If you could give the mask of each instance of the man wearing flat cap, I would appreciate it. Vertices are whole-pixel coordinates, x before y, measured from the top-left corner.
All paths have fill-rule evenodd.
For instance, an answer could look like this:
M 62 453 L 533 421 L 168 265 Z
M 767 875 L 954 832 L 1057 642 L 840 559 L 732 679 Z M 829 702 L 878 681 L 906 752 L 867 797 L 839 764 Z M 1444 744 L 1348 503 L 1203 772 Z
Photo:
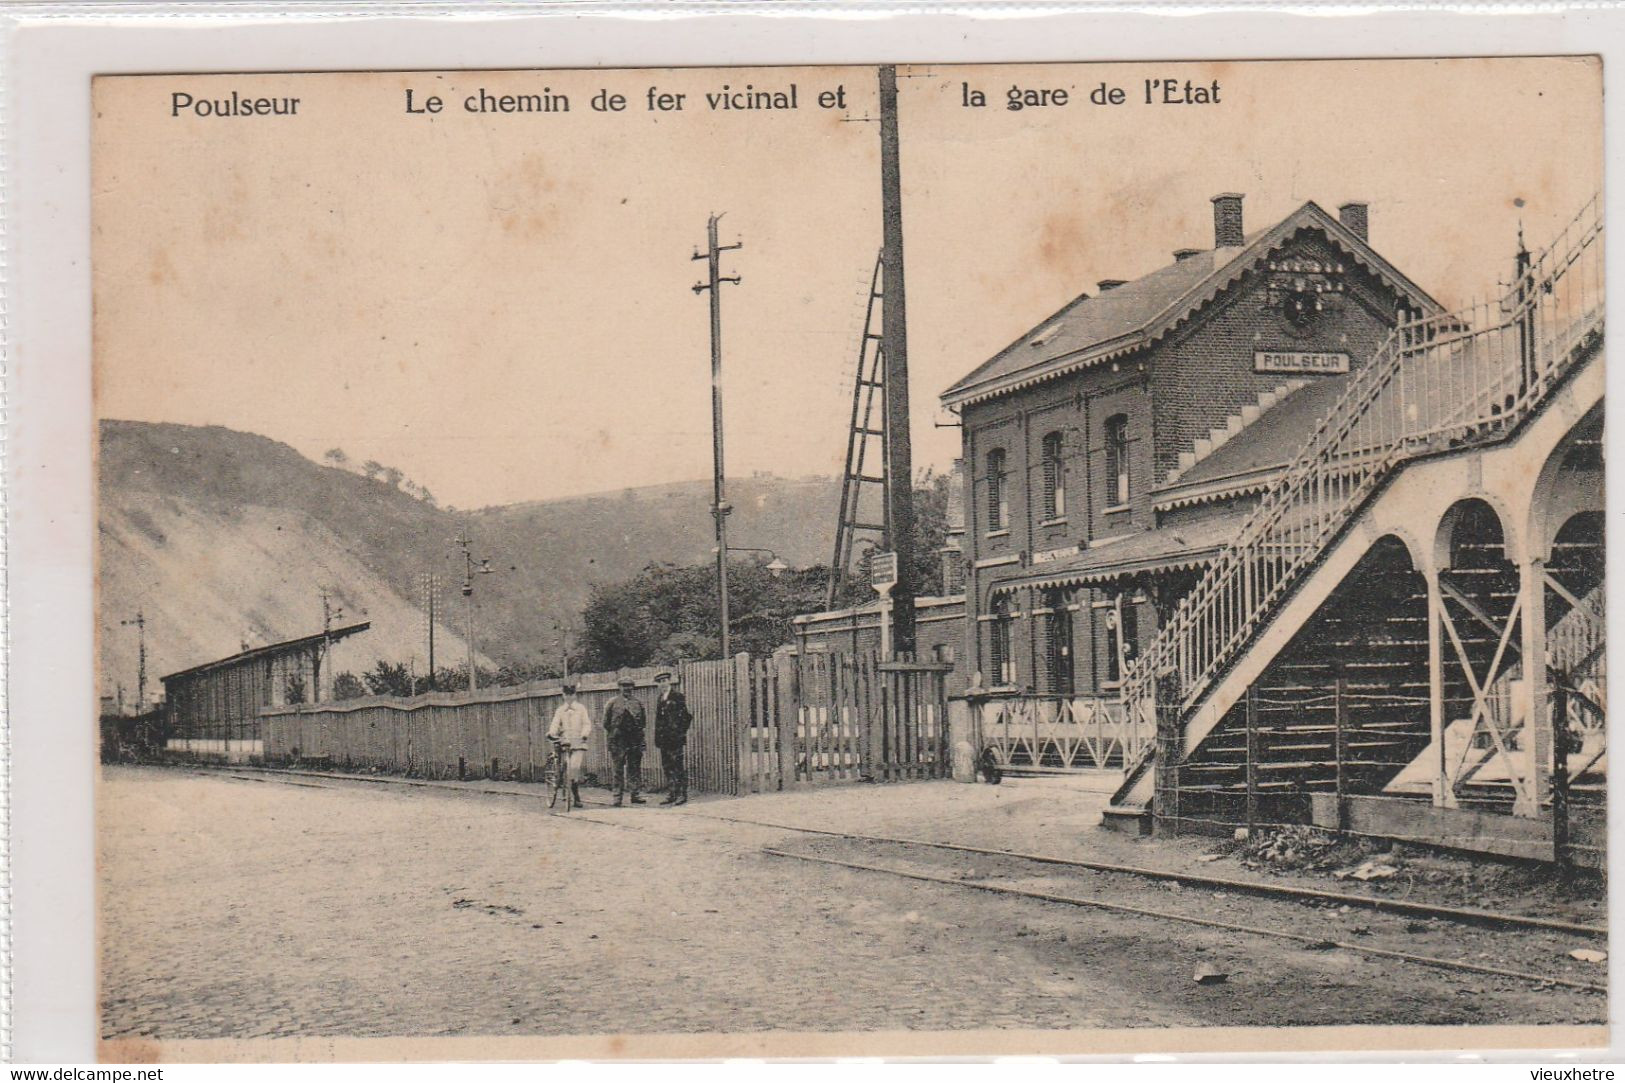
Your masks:
M 667 669 L 654 674 L 658 692 L 655 731 L 655 743 L 660 752 L 663 772 L 668 782 L 668 793 L 661 803 L 668 805 L 680 805 L 686 803 L 688 797 L 685 753 L 686 737 L 692 721 L 692 717 L 682 692 L 674 686 L 673 673 Z
M 633 695 L 635 683 L 629 676 L 619 680 L 619 693 L 605 708 L 603 724 L 613 765 L 616 793 L 613 806 L 622 806 L 626 790 L 630 788 L 630 804 L 645 804 L 639 794 L 641 783 L 641 763 L 645 745 L 646 714 L 643 706 Z

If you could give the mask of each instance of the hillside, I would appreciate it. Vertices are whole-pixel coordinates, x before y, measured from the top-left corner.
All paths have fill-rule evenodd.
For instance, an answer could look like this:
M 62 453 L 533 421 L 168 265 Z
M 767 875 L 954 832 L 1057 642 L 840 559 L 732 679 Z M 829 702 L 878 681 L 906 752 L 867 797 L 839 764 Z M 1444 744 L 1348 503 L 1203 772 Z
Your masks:
M 380 658 L 425 666 L 424 574 L 434 569 L 440 577 L 437 662 L 456 665 L 465 655 L 461 557 L 452 540 L 466 523 L 478 557 L 489 557 L 495 574 L 477 579 L 477 635 L 482 657 L 494 663 L 556 660 L 555 620 L 574 626 L 593 582 L 618 582 L 655 560 L 686 564 L 712 559 L 709 481 L 668 485 L 450 514 L 383 482 L 312 462 L 276 440 L 220 428 L 106 420 L 100 428 L 100 652 L 104 693 L 121 683 L 133 699 L 136 669 L 136 632 L 118 624 L 141 608 L 147 617 L 149 695 L 158 690 L 157 676 L 253 646 L 321 629 L 321 590 L 327 590 L 349 619 L 371 619 L 373 629 L 336 649 L 336 667 L 360 671 Z M 730 480 L 732 544 L 769 548 L 797 568 L 827 561 L 838 481 L 756 477 Z

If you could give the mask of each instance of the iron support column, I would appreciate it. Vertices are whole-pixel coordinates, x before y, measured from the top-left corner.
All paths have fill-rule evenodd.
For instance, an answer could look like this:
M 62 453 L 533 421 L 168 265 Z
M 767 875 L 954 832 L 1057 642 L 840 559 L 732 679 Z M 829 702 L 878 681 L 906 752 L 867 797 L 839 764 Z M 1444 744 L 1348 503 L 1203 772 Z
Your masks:
M 1432 781 L 1432 802 L 1435 807 L 1455 807 L 1455 799 L 1449 776 L 1445 735 L 1447 726 L 1444 703 L 1443 618 L 1443 599 L 1437 570 L 1430 567 L 1425 572 L 1427 592 L 1429 697 Z
M 1544 561 L 1529 559 L 1520 563 L 1523 696 L 1526 722 L 1519 756 L 1524 764 L 1525 790 L 1519 794 L 1514 813 L 1537 818 L 1550 784 L 1553 722 L 1548 704 L 1549 687 L 1546 660 L 1545 585 Z

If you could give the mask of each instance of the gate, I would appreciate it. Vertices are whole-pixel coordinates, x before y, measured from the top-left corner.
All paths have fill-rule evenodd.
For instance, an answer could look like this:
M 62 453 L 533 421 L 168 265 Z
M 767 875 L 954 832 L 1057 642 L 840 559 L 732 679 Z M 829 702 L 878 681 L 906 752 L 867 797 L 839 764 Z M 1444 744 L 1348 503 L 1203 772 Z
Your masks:
M 780 653 L 771 658 L 753 660 L 751 668 L 749 725 L 741 729 L 741 793 L 769 792 L 801 785 L 941 778 L 951 772 L 946 704 L 946 677 L 952 665 L 917 661 L 902 655 L 884 662 L 876 653 Z

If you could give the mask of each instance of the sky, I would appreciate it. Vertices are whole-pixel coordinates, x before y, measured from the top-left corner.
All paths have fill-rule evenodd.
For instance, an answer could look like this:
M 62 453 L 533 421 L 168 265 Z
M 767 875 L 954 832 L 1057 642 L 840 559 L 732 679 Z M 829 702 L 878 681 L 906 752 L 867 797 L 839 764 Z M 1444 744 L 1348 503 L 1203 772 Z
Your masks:
M 722 288 L 727 473 L 831 474 L 840 472 L 868 285 L 881 238 L 874 68 L 103 77 L 95 85 L 94 254 L 97 413 L 100 417 L 222 425 L 283 440 L 316 460 L 332 448 L 399 468 L 446 504 L 470 508 L 711 476 L 708 301 L 694 292 L 708 214 L 721 212 L 726 271 L 742 281 Z M 1247 231 L 1268 227 L 1304 203 L 1369 202 L 1373 247 L 1447 305 L 1481 296 L 1507 275 L 1520 223 L 1536 247 L 1601 186 L 1601 66 L 1584 58 L 902 68 L 899 93 L 914 464 L 946 469 L 960 444 L 936 398 L 948 385 L 1102 278 L 1134 279 L 1169 262 L 1174 248 L 1212 246 L 1212 195 L 1242 192 Z M 294 116 L 198 116 L 174 98 L 227 99 L 298 97 Z M 787 92 L 795 85 L 796 110 L 711 110 L 704 95 L 743 88 Z M 470 113 L 482 89 L 490 95 L 565 94 L 570 111 Z M 1146 79 L 1219 86 L 1217 104 L 1144 103 Z M 1067 104 L 1008 110 L 1010 89 L 1067 92 Z M 650 109 L 649 88 L 685 96 L 682 110 Z M 1099 87 L 1124 89 L 1123 105 L 1090 104 Z M 593 109 L 598 93 L 623 95 L 625 109 Z M 966 108 L 967 87 L 984 93 L 988 107 Z

